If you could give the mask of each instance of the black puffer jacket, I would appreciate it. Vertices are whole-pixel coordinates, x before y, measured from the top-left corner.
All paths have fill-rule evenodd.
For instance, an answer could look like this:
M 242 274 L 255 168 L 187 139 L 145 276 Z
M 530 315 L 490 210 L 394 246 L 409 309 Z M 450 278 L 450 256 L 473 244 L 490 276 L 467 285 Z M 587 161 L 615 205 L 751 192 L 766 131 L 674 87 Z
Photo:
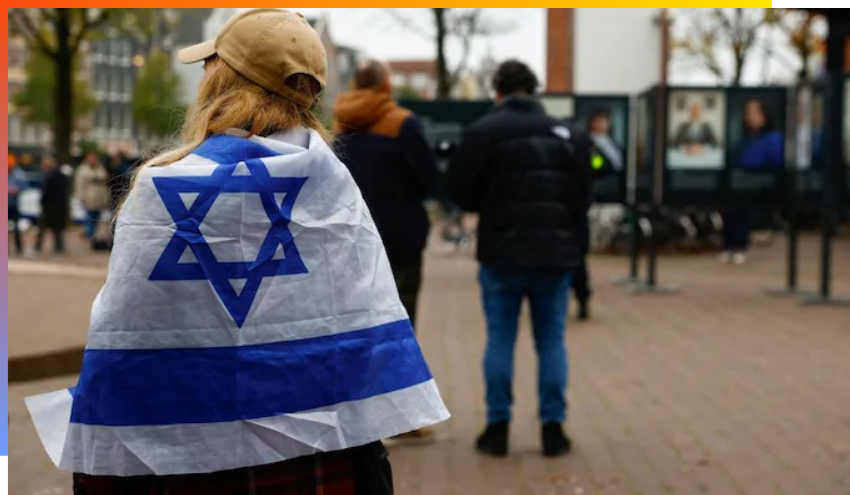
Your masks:
M 581 263 L 583 258 L 584 231 L 590 187 L 590 144 L 586 134 L 577 127 L 547 116 L 541 104 L 533 98 L 510 97 L 465 132 L 463 140 L 453 156 L 449 174 L 449 189 L 453 200 L 465 210 L 479 213 L 478 244 L 478 260 L 485 264 L 507 267 L 536 267 L 571 268 Z

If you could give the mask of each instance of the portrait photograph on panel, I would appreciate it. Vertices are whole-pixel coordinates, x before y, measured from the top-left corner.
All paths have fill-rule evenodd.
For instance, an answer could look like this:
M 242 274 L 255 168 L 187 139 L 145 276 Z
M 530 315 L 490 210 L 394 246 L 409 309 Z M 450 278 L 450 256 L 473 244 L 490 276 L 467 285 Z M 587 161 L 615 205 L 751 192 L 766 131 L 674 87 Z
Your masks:
M 721 170 L 724 164 L 725 100 L 723 92 L 715 90 L 675 90 L 670 92 L 668 106 L 668 117 L 667 167 L 674 170 Z
M 608 99 L 591 98 L 587 100 L 579 98 L 575 104 L 575 118 L 585 125 L 596 150 L 603 156 L 613 171 L 624 172 L 626 167 L 625 152 L 627 146 L 628 124 L 628 100 L 614 98 Z
M 540 101 L 549 116 L 559 119 L 570 119 L 575 117 L 575 101 L 573 97 L 568 95 L 540 95 Z
M 728 165 L 736 169 L 749 171 L 782 169 L 784 165 L 785 136 L 784 127 L 784 94 L 776 91 L 747 90 L 728 94 L 729 102 L 727 120 L 729 141 L 728 146 Z

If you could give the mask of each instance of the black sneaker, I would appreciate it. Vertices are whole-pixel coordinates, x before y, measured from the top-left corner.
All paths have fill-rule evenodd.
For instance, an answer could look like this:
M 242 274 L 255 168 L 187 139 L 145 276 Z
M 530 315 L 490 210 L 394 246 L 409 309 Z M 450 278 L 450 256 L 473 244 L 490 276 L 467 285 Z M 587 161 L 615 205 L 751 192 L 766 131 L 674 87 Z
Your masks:
M 563 432 L 561 424 L 552 422 L 553 423 L 545 423 L 542 427 L 541 431 L 542 435 L 543 453 L 544 457 L 556 457 L 570 452 L 572 445 L 571 439 Z
M 579 301 L 578 320 L 582 321 L 586 321 L 590 318 L 589 309 L 589 303 L 586 299 L 582 301 Z
M 508 422 L 488 424 L 485 430 L 478 438 L 476 444 L 476 448 L 481 453 L 497 457 L 503 457 L 507 455 L 508 445 Z

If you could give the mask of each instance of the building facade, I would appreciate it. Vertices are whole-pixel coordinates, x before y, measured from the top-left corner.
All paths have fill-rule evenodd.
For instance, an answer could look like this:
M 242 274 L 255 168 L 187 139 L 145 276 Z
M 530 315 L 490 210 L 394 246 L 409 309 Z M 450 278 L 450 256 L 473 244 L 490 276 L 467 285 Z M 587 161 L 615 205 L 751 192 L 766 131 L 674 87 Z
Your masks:
M 133 94 L 138 68 L 144 61 L 144 55 L 140 53 L 138 44 L 133 38 L 124 36 L 114 36 L 90 42 L 88 48 L 88 67 L 90 75 L 89 85 L 98 104 L 91 115 L 87 137 L 99 145 L 103 151 L 110 153 L 120 151 L 133 155 L 138 153 L 138 144 L 135 134 L 132 104 Z
M 13 153 L 17 150 L 40 149 L 47 150 L 52 144 L 52 131 L 49 125 L 43 124 L 34 124 L 26 122 L 20 112 L 15 106 L 13 101 L 16 95 L 23 89 L 27 82 L 27 76 L 25 68 L 29 55 L 29 50 L 25 40 L 20 36 L 10 36 L 8 40 L 8 140 L 9 151 Z
M 659 82 L 662 60 L 662 34 L 659 21 L 660 10 L 654 8 L 634 9 L 583 8 L 579 9 L 549 9 L 547 15 L 547 75 L 546 92 L 603 93 L 638 93 Z
M 433 60 L 396 60 L 388 62 L 392 72 L 392 85 L 395 92 L 402 95 L 410 97 L 415 96 L 422 99 L 432 99 L 436 97 L 438 84 L 436 62 Z

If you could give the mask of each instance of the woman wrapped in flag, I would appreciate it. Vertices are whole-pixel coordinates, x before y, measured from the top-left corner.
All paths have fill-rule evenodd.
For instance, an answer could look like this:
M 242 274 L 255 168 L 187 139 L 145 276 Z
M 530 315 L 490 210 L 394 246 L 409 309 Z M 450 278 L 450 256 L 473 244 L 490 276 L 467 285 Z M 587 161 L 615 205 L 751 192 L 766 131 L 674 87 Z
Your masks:
M 324 84 L 327 62 L 322 42 L 302 16 L 273 8 L 245 12 L 228 23 L 214 40 L 183 50 L 179 56 L 183 63 L 204 62 L 205 75 L 183 128 L 184 145 L 152 159 L 141 169 L 117 218 L 115 243 L 106 284 L 94 303 L 82 373 L 76 388 L 29 398 L 28 405 L 45 448 L 59 468 L 73 473 L 75 495 L 193 495 L 380 494 L 393 492 L 389 465 L 379 440 L 444 421 L 449 416 L 401 306 L 381 239 L 353 179 L 327 146 L 328 135 L 312 112 Z

